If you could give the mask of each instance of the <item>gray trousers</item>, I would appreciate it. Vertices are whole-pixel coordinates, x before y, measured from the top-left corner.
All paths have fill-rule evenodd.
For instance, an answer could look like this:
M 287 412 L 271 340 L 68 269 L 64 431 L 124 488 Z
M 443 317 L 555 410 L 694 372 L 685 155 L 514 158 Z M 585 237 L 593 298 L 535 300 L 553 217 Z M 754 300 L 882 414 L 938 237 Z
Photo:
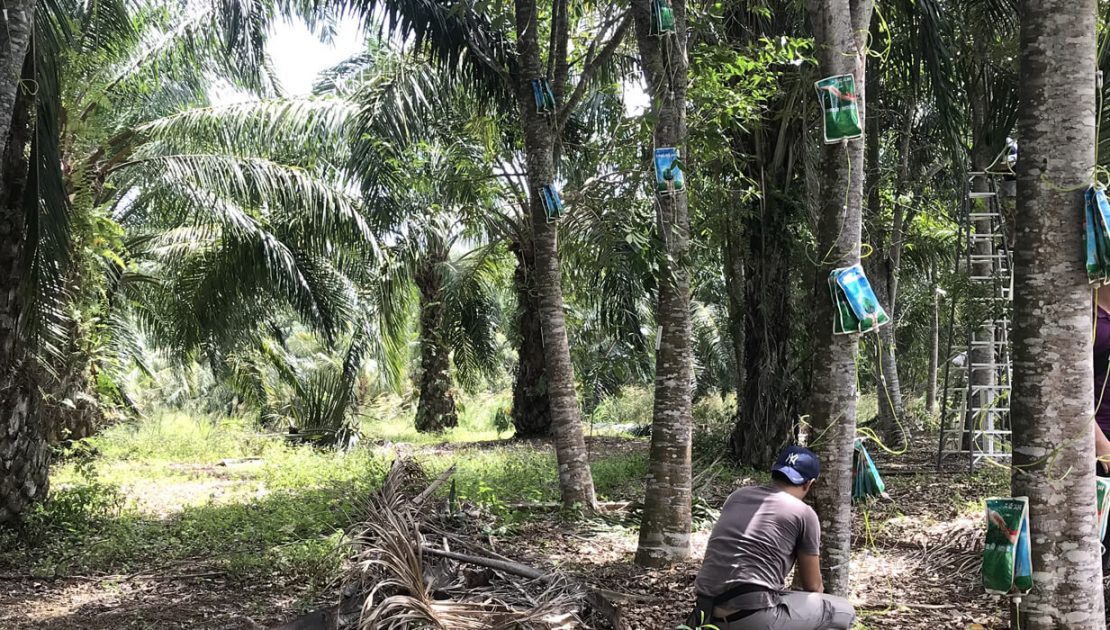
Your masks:
M 844 598 L 815 593 L 790 591 L 781 594 L 781 600 L 778 606 L 760 611 L 729 623 L 716 623 L 720 630 L 850 630 L 855 617 L 855 611 L 852 605 Z

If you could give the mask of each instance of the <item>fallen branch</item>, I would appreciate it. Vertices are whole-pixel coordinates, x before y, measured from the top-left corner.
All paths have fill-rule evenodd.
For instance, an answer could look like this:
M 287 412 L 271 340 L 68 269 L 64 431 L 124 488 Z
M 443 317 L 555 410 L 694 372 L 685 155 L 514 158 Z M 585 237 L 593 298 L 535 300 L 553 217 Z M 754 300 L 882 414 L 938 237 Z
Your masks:
M 442 473 L 423 491 L 411 501 L 416 505 L 420 505 L 450 478 L 454 473 L 457 466 L 453 464 Z
M 160 581 L 163 580 L 173 581 L 177 580 L 194 579 L 201 579 L 218 577 L 222 577 L 226 575 L 226 573 L 222 571 L 216 571 L 212 572 L 157 575 L 143 578 L 143 579 L 156 580 Z
M 428 554 L 501 571 L 522 577 L 547 581 L 554 579 L 555 575 L 523 564 L 501 560 L 468 555 L 442 550 L 427 546 L 422 546 L 421 550 Z
M 546 572 L 524 564 L 445 551 L 422 545 L 421 550 L 425 553 L 500 571 L 521 577 L 546 582 L 550 582 L 561 576 L 557 574 Z M 586 591 L 589 602 L 596 610 L 605 616 L 615 629 L 620 627 L 620 613 L 611 600 L 638 601 L 643 601 L 636 596 L 595 588 L 587 584 L 579 583 Z
M 257 457 L 250 457 L 246 458 L 226 458 L 221 460 L 216 466 L 227 467 L 238 465 L 257 464 L 264 464 L 264 459 Z

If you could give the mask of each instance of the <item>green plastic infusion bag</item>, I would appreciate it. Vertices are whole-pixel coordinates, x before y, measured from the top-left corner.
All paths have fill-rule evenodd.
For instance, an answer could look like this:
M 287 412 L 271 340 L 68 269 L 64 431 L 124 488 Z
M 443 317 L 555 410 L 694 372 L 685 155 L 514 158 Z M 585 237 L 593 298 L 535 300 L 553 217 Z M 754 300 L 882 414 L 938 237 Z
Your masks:
M 858 107 L 854 76 L 849 74 L 824 78 L 814 84 L 822 107 L 824 136 L 825 143 L 830 144 L 861 137 L 863 133 Z
M 656 190 L 658 194 L 665 195 L 683 191 L 685 187 L 684 176 L 680 164 L 680 156 L 677 148 L 657 148 L 654 152 L 654 159 Z
M 1108 522 L 1110 519 L 1110 492 L 1110 479 L 1102 478 L 1096 478 L 1097 518 L 1099 537 L 1100 541 L 1104 539 L 1106 534 Z
M 861 266 L 857 264 L 850 267 L 835 269 L 830 273 L 829 280 L 831 295 L 834 305 L 834 334 L 843 334 L 874 331 L 890 322 L 890 317 L 878 302 L 877 298 Z
M 1027 592 L 1033 588 L 1030 543 L 1028 497 L 986 499 L 987 528 L 982 567 L 983 586 L 986 591 L 1004 595 Z
M 853 461 L 852 496 L 854 501 L 864 500 L 870 497 L 878 497 L 885 496 L 886 492 L 885 484 L 882 479 L 877 468 L 864 445 L 863 440 L 857 439 L 854 446 Z

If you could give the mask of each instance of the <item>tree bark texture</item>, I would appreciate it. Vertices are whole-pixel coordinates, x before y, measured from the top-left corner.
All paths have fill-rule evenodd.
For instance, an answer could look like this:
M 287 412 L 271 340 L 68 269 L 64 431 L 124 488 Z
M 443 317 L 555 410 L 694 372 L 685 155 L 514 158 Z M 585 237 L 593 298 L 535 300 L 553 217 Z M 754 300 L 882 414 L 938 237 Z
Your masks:
M 692 424 L 693 354 L 690 316 L 690 282 L 688 269 L 689 229 L 687 193 L 681 191 L 666 195 L 656 195 L 657 225 L 664 252 L 660 267 L 657 324 L 662 327 L 656 357 L 653 420 L 644 509 L 635 561 L 642 566 L 664 566 L 689 557 L 690 547 L 692 488 L 691 439 Z M 685 159 L 686 125 L 685 113 L 687 84 L 685 0 L 672 0 L 676 32 L 659 36 L 651 35 L 651 0 L 634 0 L 632 6 L 642 67 L 652 104 L 654 148 L 675 147 Z
M 54 366 L 64 371 L 55 376 L 45 375 L 38 371 L 40 383 L 47 382 L 50 394 L 49 398 L 39 401 L 39 417 L 51 419 L 46 427 L 48 444 L 54 445 L 83 439 L 94 435 L 104 424 L 104 415 L 92 388 L 93 368 L 90 363 L 88 353 L 71 341 L 67 365 Z M 79 334 L 74 329 L 71 334 Z
M 530 80 L 545 76 L 540 58 L 538 34 L 538 9 L 535 0 L 515 0 L 515 18 L 517 34 L 517 62 L 513 79 L 523 127 L 535 258 L 535 284 L 539 300 L 539 310 L 547 380 L 559 473 L 561 501 L 568 506 L 581 505 L 592 511 L 596 501 L 575 387 L 574 370 L 570 355 L 561 285 L 561 270 L 557 242 L 557 223 L 548 223 L 541 201 L 541 186 L 555 182 L 556 172 L 554 158 L 557 122 L 551 117 L 536 112 Z
M 739 395 L 740 412 L 731 437 L 732 453 L 741 464 L 764 470 L 769 469 L 782 448 L 794 441 L 794 427 L 798 412 L 798 395 L 795 389 L 795 355 L 791 350 L 794 313 L 789 287 L 793 284 L 789 225 L 794 213 L 777 191 L 767 190 L 756 204 L 745 224 L 749 254 L 746 258 L 745 323 L 745 388 Z
M 848 595 L 851 533 L 851 494 L 852 458 L 857 406 L 856 365 L 859 340 L 857 335 L 833 335 L 834 308 L 827 283 L 828 274 L 832 269 L 857 264 L 860 259 L 860 248 L 864 161 L 864 142 L 858 139 L 823 147 L 819 161 L 821 202 L 818 231 L 818 265 L 815 292 L 817 322 L 815 337 L 817 351 L 810 402 L 810 418 L 814 438 L 811 445 L 821 457 L 823 473 L 815 485 L 814 503 L 822 525 L 822 566 L 826 591 L 842 596 Z M 814 30 L 816 51 L 822 76 L 855 74 L 859 112 L 865 124 L 865 46 L 873 5 L 872 0 L 810 0 L 807 6 Z
M 422 433 L 437 433 L 459 425 L 450 369 L 450 351 L 444 335 L 445 315 L 444 292 L 444 281 L 441 265 L 446 262 L 447 252 L 442 248 L 432 244 L 419 264 L 415 279 L 420 295 L 420 343 L 421 363 L 418 404 L 415 419 L 415 428 Z
M 547 437 L 551 432 L 551 411 L 544 365 L 545 361 L 538 301 L 534 278 L 534 266 L 531 243 L 520 245 L 514 244 L 513 249 L 517 262 L 513 278 L 513 287 L 517 299 L 516 332 L 518 339 L 518 359 L 513 388 L 512 420 L 515 428 L 515 436 L 519 438 Z
M 31 0 L 3 0 L 4 11 L 0 13 L 0 78 L 0 136 L 5 142 L 9 140 L 9 130 L 12 124 L 21 80 L 22 72 L 32 33 L 35 2 Z
M 31 113 L 35 98 L 26 90 L 21 90 L 12 85 L 17 90 L 14 100 L 8 101 L 4 127 L 6 143 L 3 154 L 2 193 L 0 197 L 0 524 L 16 519 L 35 502 L 45 498 L 48 490 L 49 453 L 45 427 L 36 405 L 37 396 L 33 374 L 37 372 L 20 337 L 19 326 L 21 310 L 22 249 L 25 238 L 25 190 L 29 166 L 25 149 L 31 137 Z M 9 10 L 9 23 L 17 11 Z
M 1082 256 L 1083 224 L 1077 218 L 1083 203 L 1083 190 L 1092 180 L 1096 126 L 1095 61 L 1095 0 L 1024 1 L 1021 22 L 1021 75 L 1018 131 L 1022 149 L 1018 165 L 1018 223 L 1015 255 L 1014 382 L 1012 393 L 1013 448 L 1012 494 L 1029 498 L 1034 589 L 1025 599 L 1019 620 L 1022 630 L 1061 628 L 1074 630 L 1106 628 L 1099 546 L 1096 529 L 1093 421 L 1093 375 L 1091 341 L 1091 299 Z

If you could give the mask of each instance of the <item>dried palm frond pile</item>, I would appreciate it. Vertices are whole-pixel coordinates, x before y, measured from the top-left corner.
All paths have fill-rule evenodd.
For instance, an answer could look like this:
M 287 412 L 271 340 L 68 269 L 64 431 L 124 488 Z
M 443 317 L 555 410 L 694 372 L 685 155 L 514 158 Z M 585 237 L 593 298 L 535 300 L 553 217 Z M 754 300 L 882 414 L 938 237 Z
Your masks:
M 918 559 L 925 570 L 946 575 L 950 578 L 967 576 L 979 570 L 984 543 L 984 527 L 980 519 L 962 518 L 950 522 L 940 523 L 919 534 L 911 540 L 921 547 Z
M 476 528 L 467 526 L 465 513 L 448 510 L 448 503 L 435 495 L 453 471 L 449 470 L 430 483 L 422 468 L 412 460 L 398 457 L 380 489 L 368 502 L 365 521 L 353 530 L 354 545 L 336 627 L 363 630 L 411 630 L 427 628 L 450 630 L 508 629 L 551 630 L 612 627 L 619 623 L 612 608 L 597 593 L 556 573 L 541 571 L 498 555 L 477 542 Z

